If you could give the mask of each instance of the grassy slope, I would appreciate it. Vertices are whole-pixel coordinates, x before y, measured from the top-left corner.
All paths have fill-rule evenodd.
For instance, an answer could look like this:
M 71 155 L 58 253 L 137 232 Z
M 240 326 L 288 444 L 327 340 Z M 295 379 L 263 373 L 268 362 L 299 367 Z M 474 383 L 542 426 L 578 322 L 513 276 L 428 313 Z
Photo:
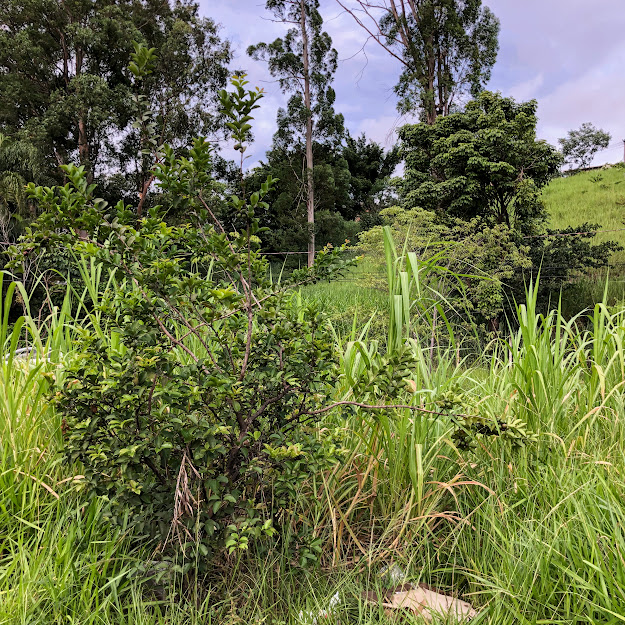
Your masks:
M 590 171 L 554 180 L 543 190 L 543 198 L 550 218 L 549 226 L 553 228 L 578 227 L 587 222 L 600 224 L 602 230 L 612 231 L 598 234 L 592 242 L 599 243 L 612 240 L 618 242 L 624 249 L 612 255 L 607 302 L 610 306 L 625 301 L 625 169 L 616 167 L 611 169 Z M 606 274 L 606 270 L 596 270 L 589 273 L 587 277 L 568 290 L 563 299 L 563 308 L 566 315 L 571 316 L 585 308 L 591 308 L 603 298 Z
M 578 226 L 586 222 L 599 223 L 604 230 L 623 230 L 619 232 L 613 232 L 597 235 L 595 240 L 599 242 L 615 240 L 625 247 L 625 204 L 625 174 L 625 170 L 620 168 L 583 172 L 570 177 L 560 178 L 552 181 L 544 191 L 543 196 L 547 210 L 550 216 L 550 227 L 561 228 L 572 226 Z M 614 254 L 613 262 L 618 263 L 625 262 L 625 250 Z

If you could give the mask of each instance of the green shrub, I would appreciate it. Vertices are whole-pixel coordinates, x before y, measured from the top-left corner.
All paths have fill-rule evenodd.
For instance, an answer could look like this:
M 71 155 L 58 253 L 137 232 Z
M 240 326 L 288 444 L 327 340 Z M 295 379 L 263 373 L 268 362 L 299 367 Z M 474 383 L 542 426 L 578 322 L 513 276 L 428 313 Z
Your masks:
M 459 219 L 449 219 L 447 223 L 439 223 L 434 212 L 416 208 L 408 210 L 395 206 L 380 212 L 386 226 L 377 226 L 359 235 L 359 250 L 374 260 L 384 263 L 384 228 L 390 228 L 390 232 L 401 248 L 416 253 L 419 258 L 430 266 L 424 290 L 431 296 L 437 291 L 437 298 L 444 306 L 449 319 L 457 329 L 462 328 L 464 333 L 473 334 L 475 323 L 489 330 L 497 329 L 499 316 L 506 303 L 506 287 L 522 270 L 532 268 L 528 246 L 518 245 L 507 226 L 500 224 L 486 224 L 478 218 L 467 221 Z M 429 319 L 422 330 L 426 335 L 431 331 Z
M 332 342 L 319 311 L 291 296 L 288 288 L 331 276 L 349 263 L 340 260 L 340 250 L 323 250 L 312 270 L 296 271 L 288 281 L 276 286 L 268 278 L 268 264 L 258 253 L 260 228 L 254 210 L 267 208 L 262 199 L 274 185 L 270 177 L 249 198 L 232 196 L 230 206 L 247 225 L 245 231 L 227 234 L 210 210 L 211 148 L 205 140 L 197 139 L 187 158 L 179 158 L 166 146 L 154 174 L 161 188 L 192 216 L 193 224 L 166 225 L 163 207 L 155 207 L 142 219 L 121 202 L 113 208 L 94 196 L 95 186 L 87 184 L 83 168 L 65 167 L 70 183 L 58 188 L 30 188 L 31 195 L 46 211 L 14 254 L 17 259 L 44 247 L 62 245 L 101 264 L 115 275 L 118 286 L 96 309 L 107 332 L 84 331 L 76 345 L 75 355 L 56 391 L 55 404 L 65 421 L 65 449 L 68 460 L 82 462 L 88 491 L 108 501 L 110 518 L 120 523 L 129 521 L 138 534 L 151 536 L 166 553 L 191 547 L 204 558 L 246 548 L 253 540 L 275 534 L 274 522 L 288 506 L 302 481 L 334 452 L 301 424 L 314 419 L 334 372 Z M 238 147 L 243 153 L 252 114 L 262 93 L 245 89 L 244 79 L 234 79 L 235 93 L 222 92 L 222 104 Z

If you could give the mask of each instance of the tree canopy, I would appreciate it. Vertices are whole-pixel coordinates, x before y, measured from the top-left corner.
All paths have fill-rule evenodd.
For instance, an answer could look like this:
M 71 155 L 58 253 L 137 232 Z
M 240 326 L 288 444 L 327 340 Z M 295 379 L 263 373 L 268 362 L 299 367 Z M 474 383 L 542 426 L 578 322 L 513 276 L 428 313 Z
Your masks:
M 197 3 L 186 0 L 174 3 L 167 0 L 106 0 L 96 3 L 84 0 L 7 0 L 0 5 L 0 128 L 32 143 L 41 153 L 50 172 L 60 165 L 75 162 L 84 165 L 89 175 L 138 167 L 136 160 L 138 139 L 130 125 L 136 113 L 132 101 L 132 81 L 127 66 L 134 40 L 159 49 L 155 70 L 141 88 L 157 115 L 164 141 L 187 146 L 194 135 L 215 131 L 217 126 L 216 91 L 225 85 L 231 56 L 229 44 L 219 37 L 216 23 L 200 16 Z
M 533 221 L 543 219 L 544 211 L 539 192 L 557 173 L 562 158 L 557 150 L 544 141 L 536 139 L 536 101 L 521 103 L 494 93 L 484 92 L 468 104 L 464 112 L 438 118 L 433 125 L 421 124 L 404 126 L 400 131 L 406 166 L 406 173 L 403 187 L 404 203 L 407 207 L 417 206 L 434 211 L 442 217 L 483 218 L 490 223 L 502 223 L 521 232 L 530 232 Z
M 387 151 L 377 143 L 370 141 L 363 135 L 356 139 L 348 135 L 344 144 L 334 148 L 322 143 L 314 143 L 315 162 L 313 173 L 315 192 L 315 227 L 316 237 L 320 244 L 340 245 L 347 239 L 353 240 L 360 227 L 368 227 L 379 220 L 379 212 L 388 205 L 384 193 L 388 186 L 389 179 L 399 161 L 399 152 L 397 148 Z M 269 230 L 262 235 L 263 249 L 270 252 L 301 251 L 306 248 L 307 232 L 304 206 L 306 201 L 303 168 L 305 157 L 303 144 L 298 144 L 288 147 L 275 142 L 273 148 L 269 150 L 264 161 L 250 173 L 252 187 L 270 174 L 277 181 L 267 198 L 272 209 L 261 217 L 261 223 Z
M 603 130 L 597 128 L 591 123 L 582 123 L 579 129 L 569 131 L 566 137 L 558 140 L 561 146 L 563 155 L 567 163 L 579 168 L 584 168 L 589 166 L 592 162 L 596 153 L 602 149 L 607 148 L 611 140 L 611 135 Z
M 482 0 L 384 0 L 375 3 L 368 0 L 356 0 L 354 7 L 346 0 L 336 1 L 355 18 L 358 24 L 393 57 L 402 63 L 403 69 L 395 90 L 399 97 L 398 108 L 402 113 L 420 111 L 427 123 L 432 125 L 438 116 L 448 115 L 465 95 L 477 96 L 487 83 L 498 52 L 499 22 L 489 8 L 482 5 Z

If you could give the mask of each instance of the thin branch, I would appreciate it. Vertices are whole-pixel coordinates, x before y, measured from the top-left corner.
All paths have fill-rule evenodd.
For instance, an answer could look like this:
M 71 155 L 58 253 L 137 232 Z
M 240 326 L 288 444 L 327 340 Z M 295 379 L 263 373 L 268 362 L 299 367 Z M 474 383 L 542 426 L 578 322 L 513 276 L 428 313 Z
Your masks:
M 253 413 L 249 416 L 245 423 L 246 429 L 250 427 L 254 420 L 260 416 L 269 406 L 278 402 L 282 400 L 287 394 L 293 390 L 293 387 L 287 385 L 279 394 L 273 397 L 268 399 Z
M 303 414 L 312 416 L 322 414 L 331 410 L 337 407 L 347 405 L 357 407 L 367 410 L 400 409 L 408 409 L 412 411 L 439 416 L 469 417 L 471 415 L 461 414 L 455 414 L 451 415 L 448 413 L 438 412 L 429 410 L 416 406 L 401 404 L 377 405 L 373 405 L 351 401 L 340 401 L 329 405 L 323 408 L 313 411 L 300 412 L 299 414 Z
M 362 12 L 375 24 L 375 29 L 365 23 L 365 21 L 358 15 L 356 10 L 348 8 L 342 0 L 336 0 L 340 7 L 354 19 L 359 26 L 368 33 L 370 39 L 374 40 L 386 51 L 403 65 L 409 68 L 410 64 L 402 56 L 393 51 L 390 45 L 384 42 L 390 40 L 397 44 L 401 44 L 405 45 L 404 37 L 401 39 L 393 38 L 382 32 L 377 19 L 373 16 L 369 10 L 371 8 L 380 9 L 392 14 L 394 13 L 389 7 L 380 5 L 373 5 L 362 0 L 357 0 Z M 399 27 L 399 20 L 394 16 L 393 15 Z M 404 34 L 401 28 L 400 33 Z

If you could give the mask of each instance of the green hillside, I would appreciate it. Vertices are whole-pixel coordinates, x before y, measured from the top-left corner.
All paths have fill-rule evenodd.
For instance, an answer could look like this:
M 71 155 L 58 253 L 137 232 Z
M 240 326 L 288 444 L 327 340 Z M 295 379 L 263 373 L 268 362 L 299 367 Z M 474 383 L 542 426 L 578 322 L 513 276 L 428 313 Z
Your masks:
M 584 172 L 554 180 L 545 188 L 543 195 L 546 207 L 550 217 L 550 227 L 555 228 L 563 228 L 571 226 L 579 226 L 585 222 L 598 223 L 605 230 L 618 230 L 614 232 L 607 232 L 597 235 L 596 242 L 616 240 L 625 248 L 625 168 L 617 166 L 609 169 Z M 614 254 L 613 263 L 625 262 L 625 250 Z

